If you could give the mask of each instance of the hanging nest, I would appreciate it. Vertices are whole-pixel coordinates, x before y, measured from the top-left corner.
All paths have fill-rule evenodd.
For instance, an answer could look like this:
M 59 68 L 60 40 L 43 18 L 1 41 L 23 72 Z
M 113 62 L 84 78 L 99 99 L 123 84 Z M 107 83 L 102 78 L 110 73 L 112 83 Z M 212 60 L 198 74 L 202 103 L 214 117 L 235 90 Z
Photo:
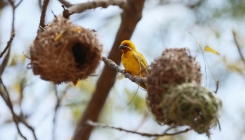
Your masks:
M 220 109 L 222 105 L 221 100 L 217 97 L 215 93 L 206 88 L 202 87 L 199 85 L 195 83 L 185 83 L 180 85 L 171 87 L 168 91 L 169 92 L 165 93 L 164 97 L 159 105 L 161 109 L 164 114 L 163 119 L 164 117 L 164 122 L 174 122 L 179 125 L 185 125 L 189 126 L 194 130 L 199 133 L 206 133 L 208 137 L 210 135 L 209 130 L 211 127 L 217 125 L 218 121 L 218 114 Z
M 41 79 L 54 82 L 55 84 L 59 84 L 63 82 L 71 82 L 76 83 L 80 79 L 84 79 L 93 73 L 99 64 L 101 57 L 102 46 L 99 42 L 96 36 L 93 31 L 74 24 L 67 18 L 62 17 L 57 17 L 37 35 L 35 39 L 33 44 L 30 49 L 30 58 L 31 60 L 30 65 L 35 75 L 40 75 Z
M 177 48 L 175 49 L 166 49 L 163 53 L 161 57 L 155 60 L 152 64 L 152 68 L 150 72 L 147 77 L 147 105 L 149 109 L 155 117 L 156 121 L 160 124 L 165 124 L 169 125 L 176 124 L 174 121 L 167 119 L 164 118 L 164 113 L 161 106 L 163 97 L 170 87 L 184 83 L 193 82 L 197 82 L 195 83 L 200 84 L 202 75 L 200 70 L 200 66 L 198 63 L 192 56 L 188 55 L 189 50 L 185 48 Z

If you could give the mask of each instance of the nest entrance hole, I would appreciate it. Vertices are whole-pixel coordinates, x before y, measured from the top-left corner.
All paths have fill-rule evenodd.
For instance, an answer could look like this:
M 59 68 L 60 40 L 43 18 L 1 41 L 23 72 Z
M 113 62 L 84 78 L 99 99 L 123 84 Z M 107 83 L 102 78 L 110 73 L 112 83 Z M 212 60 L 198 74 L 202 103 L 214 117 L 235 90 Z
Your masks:
M 86 62 L 87 60 L 88 62 L 87 57 L 89 51 L 89 47 L 83 44 L 79 43 L 75 43 L 72 47 L 72 51 L 75 61 L 78 65 L 78 68 L 81 68 Z

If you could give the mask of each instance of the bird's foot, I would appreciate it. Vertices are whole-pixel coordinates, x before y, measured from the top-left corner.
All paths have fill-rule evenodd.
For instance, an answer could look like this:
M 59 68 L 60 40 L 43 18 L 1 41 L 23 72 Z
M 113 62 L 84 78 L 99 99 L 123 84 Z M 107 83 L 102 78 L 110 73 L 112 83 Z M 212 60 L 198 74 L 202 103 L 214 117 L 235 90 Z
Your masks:
M 121 72 L 124 76 L 126 72 L 127 74 L 128 72 L 131 76 L 132 75 L 131 81 L 135 82 L 136 76 L 135 76 L 128 71 L 124 70 Z

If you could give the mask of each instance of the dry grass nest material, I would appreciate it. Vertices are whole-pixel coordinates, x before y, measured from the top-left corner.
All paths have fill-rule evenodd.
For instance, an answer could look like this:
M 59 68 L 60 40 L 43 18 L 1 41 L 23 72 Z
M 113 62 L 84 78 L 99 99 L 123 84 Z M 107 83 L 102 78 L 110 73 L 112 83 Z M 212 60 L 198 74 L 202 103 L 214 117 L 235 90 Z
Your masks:
M 185 125 L 189 126 L 194 130 L 199 133 L 206 133 L 208 137 L 209 135 L 210 137 L 210 132 L 209 131 L 211 127 L 217 125 L 218 121 L 218 114 L 220 109 L 222 105 L 221 100 L 210 90 L 194 83 L 185 83 L 180 85 L 176 86 L 170 88 L 162 100 L 162 101 L 159 105 L 164 113 L 163 119 L 164 117 L 165 121 L 167 121 L 171 120 L 172 121 L 179 125 Z
M 43 31 L 38 34 L 35 39 L 33 44 L 30 49 L 30 58 L 31 60 L 30 65 L 35 75 L 40 75 L 41 79 L 54 82 L 55 84 L 59 84 L 63 82 L 69 82 L 71 81 L 75 83 L 80 79 L 84 79 L 88 77 L 92 73 L 93 73 L 99 64 L 101 57 L 102 46 L 99 42 L 96 35 L 93 31 L 74 24 L 68 19 L 61 17 L 59 17 L 54 19 L 49 25 L 45 27 Z
M 202 76 L 199 63 L 191 56 L 190 57 L 189 50 L 186 48 L 170 48 L 172 49 L 167 49 L 163 52 L 161 57 L 157 58 L 152 64 L 152 68 L 150 72 L 147 77 L 147 104 L 149 108 L 154 115 L 157 122 L 170 125 L 175 124 L 176 122 L 169 120 L 164 119 L 164 113 L 161 106 L 159 106 L 162 102 L 163 97 L 166 92 L 168 91 L 169 87 L 177 85 L 184 83 L 193 82 L 195 82 L 200 85 Z
M 181 126 L 188 126 L 194 130 L 199 133 L 205 133 L 209 136 L 210 135 L 209 130 L 212 126 L 216 125 L 218 121 L 218 113 L 221 107 L 221 100 L 211 91 L 206 88 L 200 86 L 201 82 L 202 75 L 200 70 L 200 66 L 196 60 L 191 56 L 189 50 L 185 48 L 179 49 L 167 49 L 163 52 L 162 56 L 156 59 L 152 64 L 152 68 L 150 72 L 147 77 L 147 106 L 154 116 L 156 120 L 159 124 Z

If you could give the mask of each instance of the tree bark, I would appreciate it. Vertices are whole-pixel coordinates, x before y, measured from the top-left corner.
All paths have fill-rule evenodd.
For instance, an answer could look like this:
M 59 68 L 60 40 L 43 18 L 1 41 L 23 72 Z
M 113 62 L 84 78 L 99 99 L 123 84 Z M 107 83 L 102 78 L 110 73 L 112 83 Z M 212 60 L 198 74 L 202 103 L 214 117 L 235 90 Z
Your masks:
M 74 134 L 74 140 L 88 140 L 93 129 L 91 126 L 86 125 L 86 121 L 89 120 L 93 120 L 91 121 L 97 122 L 101 111 L 103 107 L 108 95 L 111 88 L 114 84 L 117 72 L 113 69 L 112 69 L 105 65 L 101 75 L 97 82 L 95 91 L 81 119 L 78 123 Z M 123 11 L 121 15 L 121 19 L 122 19 L 120 27 L 118 31 L 112 48 L 108 56 L 108 58 L 113 60 L 116 64 L 120 65 L 121 51 L 117 49 L 122 40 L 129 39 L 132 35 L 135 28 L 142 16 L 142 12 L 144 5 L 145 0 L 128 0 L 128 3 L 123 7 Z

